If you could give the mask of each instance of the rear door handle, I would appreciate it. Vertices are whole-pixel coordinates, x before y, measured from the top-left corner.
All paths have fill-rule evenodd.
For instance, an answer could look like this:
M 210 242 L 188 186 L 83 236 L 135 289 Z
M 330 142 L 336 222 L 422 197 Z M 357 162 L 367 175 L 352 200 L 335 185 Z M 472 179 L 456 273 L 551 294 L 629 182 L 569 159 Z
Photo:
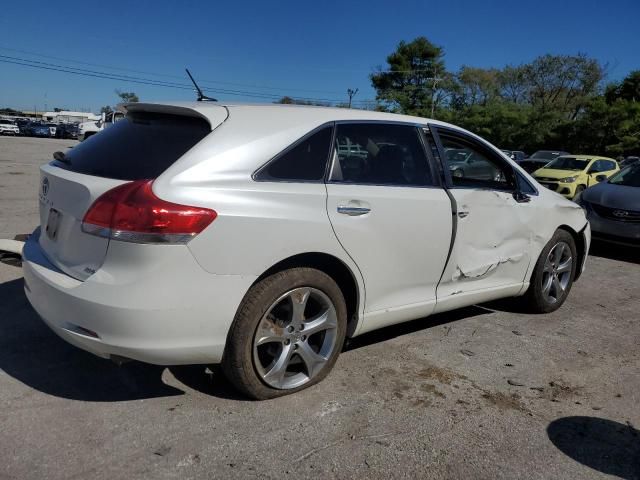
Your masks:
M 464 218 L 468 216 L 469 214 L 469 212 L 467 211 L 460 211 L 459 210 L 458 215 L 460 218 Z
M 363 215 L 368 213 L 372 210 L 367 207 L 360 207 L 341 205 L 337 205 L 337 211 L 338 213 L 347 215 L 352 216 L 358 216 Z

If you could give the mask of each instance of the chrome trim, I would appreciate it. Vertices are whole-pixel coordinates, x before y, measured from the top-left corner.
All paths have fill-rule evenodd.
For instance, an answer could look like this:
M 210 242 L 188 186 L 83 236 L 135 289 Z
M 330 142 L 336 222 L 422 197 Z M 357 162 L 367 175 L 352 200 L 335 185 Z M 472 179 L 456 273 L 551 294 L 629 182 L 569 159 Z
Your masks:
M 351 216 L 358 216 L 370 213 L 371 209 L 366 207 L 353 207 L 338 205 L 337 212 L 341 214 L 345 214 Z

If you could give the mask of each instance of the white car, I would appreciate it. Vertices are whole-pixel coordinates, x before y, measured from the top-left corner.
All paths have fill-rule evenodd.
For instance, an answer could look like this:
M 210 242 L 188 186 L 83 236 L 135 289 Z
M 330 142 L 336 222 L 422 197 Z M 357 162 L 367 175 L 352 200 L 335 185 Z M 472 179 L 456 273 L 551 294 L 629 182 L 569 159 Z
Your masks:
M 19 135 L 20 131 L 18 126 L 14 122 L 7 120 L 0 119 L 0 135 Z
M 422 118 L 348 109 L 279 105 L 248 105 L 196 102 L 192 103 L 124 105 L 128 117 L 42 166 L 39 197 L 41 224 L 25 244 L 23 260 L 26 295 L 37 312 L 58 335 L 74 345 L 107 359 L 133 359 L 161 365 L 222 363 L 223 371 L 239 390 L 259 400 L 294 392 L 318 382 L 329 373 L 346 339 L 382 327 L 481 302 L 516 296 L 534 312 L 552 312 L 564 302 L 574 281 L 582 271 L 590 243 L 590 228 L 581 207 L 544 188 L 491 144 L 458 127 Z M 473 150 L 476 162 L 486 162 L 499 173 L 492 177 L 452 177 L 444 152 L 451 148 Z

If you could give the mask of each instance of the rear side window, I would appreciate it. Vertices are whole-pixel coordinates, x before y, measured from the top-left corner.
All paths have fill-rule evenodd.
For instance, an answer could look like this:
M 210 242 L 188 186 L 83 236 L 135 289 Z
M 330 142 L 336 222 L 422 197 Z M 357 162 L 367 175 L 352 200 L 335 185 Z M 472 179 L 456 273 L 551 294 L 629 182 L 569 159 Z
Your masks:
M 205 119 L 176 115 L 137 112 L 128 114 L 126 118 L 111 125 L 66 152 L 64 162 L 56 160 L 55 166 L 83 174 L 121 180 L 130 180 L 153 179 L 157 177 L 210 132 L 212 128 Z
M 338 124 L 336 134 L 334 162 L 331 174 L 331 182 L 399 186 L 429 186 L 434 184 L 427 158 L 417 128 L 413 126 L 390 124 L 364 123 Z
M 328 126 L 312 133 L 277 156 L 264 167 L 257 172 L 255 176 L 256 180 L 268 181 L 272 180 L 291 181 L 323 181 L 328 159 L 333 127 Z

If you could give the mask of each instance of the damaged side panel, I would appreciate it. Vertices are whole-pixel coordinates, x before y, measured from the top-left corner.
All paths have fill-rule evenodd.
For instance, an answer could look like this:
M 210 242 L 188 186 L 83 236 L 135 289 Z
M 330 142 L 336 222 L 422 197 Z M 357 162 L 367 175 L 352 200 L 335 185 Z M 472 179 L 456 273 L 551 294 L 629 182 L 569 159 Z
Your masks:
M 449 192 L 454 196 L 457 207 L 457 226 L 456 239 L 448 262 L 437 290 L 438 301 L 452 295 L 462 296 L 467 293 L 483 289 L 492 289 L 515 285 L 523 282 L 531 261 L 530 251 L 533 234 L 532 224 L 533 212 L 529 204 L 518 204 L 508 192 L 474 189 L 453 189 Z

